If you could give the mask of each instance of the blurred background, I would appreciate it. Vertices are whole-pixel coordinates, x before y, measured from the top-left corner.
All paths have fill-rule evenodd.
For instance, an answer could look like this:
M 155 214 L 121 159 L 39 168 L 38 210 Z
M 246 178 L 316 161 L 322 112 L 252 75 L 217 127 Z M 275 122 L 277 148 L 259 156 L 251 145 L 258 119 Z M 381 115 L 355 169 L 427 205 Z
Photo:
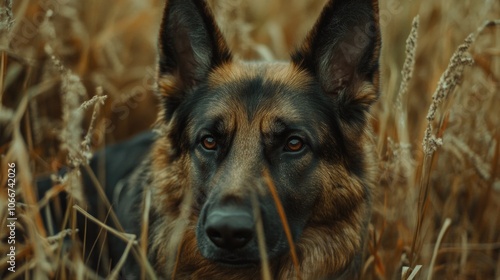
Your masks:
M 496 0 L 471 1 L 380 0 L 380 23 L 382 31 L 381 82 L 381 99 L 372 111 L 381 171 L 363 276 L 368 279 L 400 279 L 404 267 L 418 279 L 500 279 L 500 168 L 499 164 L 500 118 L 500 3 Z M 20 180 L 30 181 L 34 176 L 51 172 L 74 162 L 77 153 L 88 153 L 151 128 L 156 118 L 158 103 L 154 93 L 157 38 L 164 0 L 25 0 L 5 1 L 1 9 L 0 70 L 0 152 L 2 156 L 2 187 L 6 179 L 4 171 L 9 160 L 22 161 L 29 173 L 22 173 Z M 208 0 L 219 24 L 236 57 L 248 60 L 287 60 L 290 52 L 299 44 L 318 16 L 326 0 Z M 48 262 L 41 271 L 53 277 L 62 268 L 51 253 L 40 254 L 32 247 L 23 257 L 34 254 Z M 36 234 L 45 238 L 47 234 L 34 216 L 26 214 L 26 224 L 32 218 L 35 230 L 26 233 L 27 241 Z M 418 15 L 419 24 L 408 49 L 406 42 L 412 28 L 413 18 Z M 473 37 L 450 64 L 450 59 L 470 33 Z M 426 147 L 438 144 L 436 151 L 423 148 L 425 132 L 430 123 L 432 136 L 425 136 Z M 5 269 L 3 249 L 0 244 L 0 270 Z M 17 199 L 28 201 L 26 188 Z M 446 93 L 438 99 L 432 97 L 435 92 Z M 2 201 L 0 213 L 3 221 L 5 207 Z M 487 20 L 498 20 L 485 26 Z M 69 187 L 64 190 L 72 195 Z

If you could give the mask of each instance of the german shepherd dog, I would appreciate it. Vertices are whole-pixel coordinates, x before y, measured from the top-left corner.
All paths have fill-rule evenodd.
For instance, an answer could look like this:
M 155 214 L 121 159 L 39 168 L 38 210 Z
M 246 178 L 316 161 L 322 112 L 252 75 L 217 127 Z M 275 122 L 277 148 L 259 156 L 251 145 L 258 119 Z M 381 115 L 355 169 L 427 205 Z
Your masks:
M 291 56 L 291 62 L 243 62 L 233 58 L 207 4 L 201 0 L 169 0 L 165 8 L 159 39 L 159 58 L 157 84 L 161 107 L 157 123 L 159 132 L 154 141 L 145 140 L 148 148 L 139 151 L 145 157 L 138 168 L 134 159 L 119 160 L 119 164 L 128 168 L 126 172 L 111 173 L 116 180 L 107 183 L 115 210 L 126 230 L 141 235 L 140 225 L 146 227 L 149 259 L 159 277 L 182 279 L 261 279 L 266 271 L 274 279 L 351 279 L 359 277 L 366 238 L 377 166 L 369 121 L 369 109 L 379 96 L 378 64 L 380 45 L 377 0 L 330 0 L 304 42 Z M 124 277 L 138 277 L 134 264 L 124 268 Z M 120 147 L 125 158 L 137 143 Z M 148 213 L 141 213 L 141 209 L 149 209 Z
M 290 63 L 279 62 L 273 63 L 245 62 L 234 60 L 206 3 L 200 0 L 171 0 L 166 4 L 159 40 L 158 88 L 161 97 L 162 111 L 158 120 L 163 132 L 153 146 L 150 163 L 152 220 L 150 227 L 150 252 L 152 261 L 159 275 L 171 277 L 172 272 L 165 269 L 170 256 L 178 256 L 174 269 L 177 278 L 202 279 L 259 279 L 262 272 L 257 268 L 262 262 L 256 223 L 262 223 L 265 249 L 272 275 L 277 279 L 314 279 L 344 277 L 350 279 L 359 272 L 367 226 L 371 213 L 371 199 L 376 165 L 368 122 L 368 110 L 378 97 L 378 64 L 380 41 L 378 22 L 378 4 L 376 0 L 330 0 L 301 47 L 292 54 Z M 293 242 L 289 243 L 276 203 L 271 194 L 270 186 L 274 188 L 286 215 L 286 220 Z M 294 266 L 289 246 L 295 246 L 299 267 Z M 182 235 L 175 247 L 166 246 L 176 233 Z M 266 175 L 274 183 L 267 187 Z M 173 255 L 171 249 L 180 250 Z M 192 206 L 182 208 L 187 202 Z M 258 203 L 252 203 L 252 196 Z

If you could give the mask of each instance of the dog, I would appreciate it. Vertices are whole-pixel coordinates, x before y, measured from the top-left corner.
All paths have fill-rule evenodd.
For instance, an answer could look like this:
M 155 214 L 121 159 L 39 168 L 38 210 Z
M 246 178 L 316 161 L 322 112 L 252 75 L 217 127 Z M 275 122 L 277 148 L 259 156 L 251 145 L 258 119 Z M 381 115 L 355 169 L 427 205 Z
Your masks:
M 157 135 L 150 134 L 134 142 L 107 152 L 106 161 L 109 177 L 106 187 L 116 213 L 126 231 L 145 237 L 149 260 L 156 274 L 163 279 L 260 279 L 267 275 L 274 279 L 352 279 L 360 276 L 374 189 L 376 185 L 377 165 L 369 119 L 369 109 L 379 96 L 379 58 L 381 39 L 378 21 L 378 0 L 330 0 L 304 41 L 291 56 L 290 62 L 247 62 L 234 59 L 207 4 L 201 0 L 169 0 L 166 4 L 160 30 L 157 89 L 161 107 L 157 122 Z M 124 278 L 139 278 L 141 268 L 131 256 L 121 273 Z M 111 239 L 110 253 L 117 259 L 123 252 L 124 242 Z M 124 164 L 127 171 L 109 172 Z M 137 144 L 141 148 L 127 159 Z M 115 160 L 118 153 L 123 160 Z
M 316 279 L 338 277 L 351 278 L 356 276 L 360 269 L 376 174 L 373 142 L 368 122 L 368 110 L 378 97 L 378 66 L 380 43 L 377 0 L 332 0 L 325 6 L 320 17 L 300 48 L 292 54 L 290 63 L 241 62 L 234 59 L 206 3 L 198 0 L 184 1 L 171 0 L 166 4 L 159 39 L 158 89 L 162 106 L 159 120 L 163 133 L 154 144 L 149 164 L 152 217 L 149 240 L 151 259 L 159 275 L 170 277 L 172 268 L 166 267 L 170 256 L 179 256 L 174 268 L 177 278 L 202 279 L 260 279 L 262 258 L 257 232 L 257 219 L 262 224 L 264 244 L 271 275 L 278 279 Z M 266 175 L 270 177 L 286 215 L 286 222 L 293 242 L 289 242 L 277 206 L 266 183 Z M 176 247 L 165 246 L 180 233 L 182 237 Z M 298 265 L 296 269 L 290 252 L 291 245 L 295 248 Z M 182 231 L 174 230 L 180 223 Z M 173 255 L 172 249 L 180 250 Z

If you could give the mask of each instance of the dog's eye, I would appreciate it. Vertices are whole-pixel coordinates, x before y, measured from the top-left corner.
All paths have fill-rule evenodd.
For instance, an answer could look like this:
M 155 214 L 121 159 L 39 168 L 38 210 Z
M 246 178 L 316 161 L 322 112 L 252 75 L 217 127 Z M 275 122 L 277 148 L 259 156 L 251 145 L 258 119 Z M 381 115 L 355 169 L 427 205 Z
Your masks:
M 296 137 L 289 137 L 285 146 L 285 150 L 289 152 L 297 152 L 303 149 L 304 145 L 304 143 L 301 138 Z
M 202 139 L 201 143 L 204 148 L 208 150 L 215 150 L 217 147 L 217 143 L 213 136 L 207 136 Z

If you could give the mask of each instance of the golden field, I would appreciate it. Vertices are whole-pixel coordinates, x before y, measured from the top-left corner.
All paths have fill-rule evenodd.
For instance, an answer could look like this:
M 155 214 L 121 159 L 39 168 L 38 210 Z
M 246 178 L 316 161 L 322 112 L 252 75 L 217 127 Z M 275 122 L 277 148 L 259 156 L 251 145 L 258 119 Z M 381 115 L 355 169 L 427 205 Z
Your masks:
M 476 1 L 380 0 L 380 21 L 382 32 L 381 97 L 372 112 L 379 158 L 380 179 L 362 279 L 500 279 L 500 2 L 493 0 Z M 156 117 L 157 103 L 154 90 L 157 37 L 164 1 L 156 0 L 19 0 L 2 2 L 0 24 L 0 152 L 1 156 L 0 231 L 0 274 L 7 269 L 9 245 L 5 242 L 9 233 L 4 225 L 8 215 L 7 178 L 8 163 L 16 162 L 18 235 L 16 273 L 5 273 L 3 279 L 84 279 L 93 277 L 82 258 L 81 247 L 75 246 L 61 252 L 64 236 L 75 239 L 74 208 L 62 209 L 60 215 L 67 217 L 65 227 L 59 232 L 49 232 L 41 223 L 40 212 L 46 211 L 46 203 L 63 191 L 77 204 L 82 200 L 75 174 L 55 186 L 44 199 L 37 201 L 33 183 L 36 176 L 53 172 L 64 166 L 79 166 L 95 150 L 127 138 L 151 127 Z M 284 60 L 302 40 L 317 18 L 325 0 L 209 0 L 217 20 L 237 58 L 253 60 Z

